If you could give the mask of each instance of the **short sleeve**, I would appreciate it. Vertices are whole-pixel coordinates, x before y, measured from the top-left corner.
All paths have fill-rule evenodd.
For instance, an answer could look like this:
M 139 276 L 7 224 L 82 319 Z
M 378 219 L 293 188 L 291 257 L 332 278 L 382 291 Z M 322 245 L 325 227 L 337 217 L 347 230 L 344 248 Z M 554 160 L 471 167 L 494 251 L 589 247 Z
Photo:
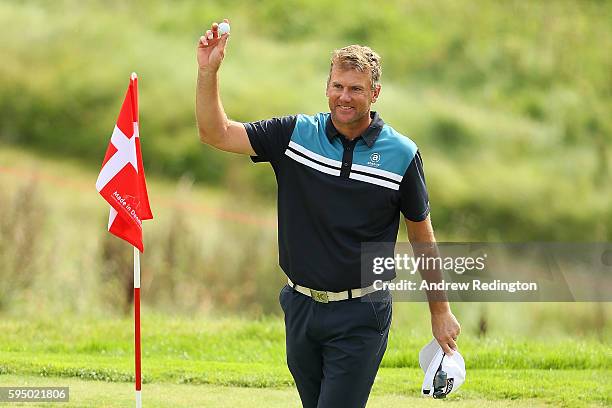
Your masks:
M 411 221 L 417 222 L 425 220 L 429 212 L 429 200 L 425 180 L 421 156 L 419 151 L 417 151 L 404 176 L 400 185 L 400 208 L 405 218 Z
M 275 162 L 282 156 L 288 145 L 296 123 L 297 116 L 286 116 L 284 117 L 274 118 L 253 122 L 243 123 L 247 133 L 251 145 L 257 156 L 251 157 L 254 162 Z

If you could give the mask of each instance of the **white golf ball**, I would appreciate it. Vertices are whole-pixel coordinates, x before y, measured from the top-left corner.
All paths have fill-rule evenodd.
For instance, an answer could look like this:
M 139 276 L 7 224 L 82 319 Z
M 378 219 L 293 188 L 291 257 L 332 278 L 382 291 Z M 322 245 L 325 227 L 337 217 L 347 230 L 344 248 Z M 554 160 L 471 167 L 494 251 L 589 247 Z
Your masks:
M 220 36 L 230 32 L 230 26 L 228 23 L 224 22 L 223 22 L 218 25 L 218 31 Z

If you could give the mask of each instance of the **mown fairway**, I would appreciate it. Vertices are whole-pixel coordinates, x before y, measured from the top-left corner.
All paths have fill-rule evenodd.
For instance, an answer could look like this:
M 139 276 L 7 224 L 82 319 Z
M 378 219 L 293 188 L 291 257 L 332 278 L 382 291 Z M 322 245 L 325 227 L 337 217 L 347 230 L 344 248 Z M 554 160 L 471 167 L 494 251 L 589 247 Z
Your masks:
M 299 407 L 290 374 L 284 364 L 284 340 L 282 320 L 274 318 L 253 321 L 233 318 L 198 320 L 158 316 L 147 316 L 143 322 L 143 366 L 145 395 L 153 406 Z M 112 319 L 90 322 L 71 319 L 54 322 L 47 320 L 25 322 L 11 319 L 0 322 L 0 385 L 71 385 L 72 406 L 130 406 L 132 397 L 132 329 L 130 319 Z M 497 406 L 535 406 L 549 404 L 568 407 L 605 405 L 611 403 L 612 387 L 604 379 L 609 377 L 612 358 L 609 345 L 587 340 L 551 341 L 502 338 L 484 341 L 465 335 L 460 344 L 468 365 L 468 380 L 460 391 L 450 399 L 460 407 L 481 404 Z M 426 402 L 418 396 L 423 374 L 418 367 L 417 352 L 428 337 L 395 327 L 392 333 L 391 344 L 373 390 L 372 407 L 397 407 Z
M 297 392 L 291 388 L 251 388 L 205 385 L 183 385 L 168 383 L 152 383 L 144 388 L 143 405 L 147 407 L 201 407 L 230 408 L 255 407 L 278 408 L 300 408 Z M 48 378 L 7 375 L 0 377 L 0 386 L 10 385 L 45 386 L 70 386 L 71 403 L 62 404 L 62 407 L 132 407 L 134 399 L 132 390 L 127 384 L 85 381 L 72 378 Z M 494 398 L 468 398 L 462 395 L 450 399 L 453 407 L 464 408 L 477 406 L 512 407 L 551 407 L 549 403 L 537 398 L 526 398 L 502 400 Z M 368 408 L 438 407 L 444 402 L 396 393 L 383 395 L 375 392 L 370 399 Z M 578 404 L 573 401 L 567 406 L 599 406 L 596 404 Z M 49 404 L 38 404 L 28 403 L 27 406 L 49 407 Z

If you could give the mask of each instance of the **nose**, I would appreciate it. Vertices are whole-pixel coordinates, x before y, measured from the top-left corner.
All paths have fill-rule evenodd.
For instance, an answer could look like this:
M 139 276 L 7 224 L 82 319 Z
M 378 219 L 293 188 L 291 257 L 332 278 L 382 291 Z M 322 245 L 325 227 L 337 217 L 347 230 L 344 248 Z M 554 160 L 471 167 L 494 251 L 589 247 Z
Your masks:
M 349 92 L 347 88 L 343 89 L 341 94 L 339 98 L 340 100 L 341 101 L 346 102 L 350 102 L 351 98 L 351 97 Z

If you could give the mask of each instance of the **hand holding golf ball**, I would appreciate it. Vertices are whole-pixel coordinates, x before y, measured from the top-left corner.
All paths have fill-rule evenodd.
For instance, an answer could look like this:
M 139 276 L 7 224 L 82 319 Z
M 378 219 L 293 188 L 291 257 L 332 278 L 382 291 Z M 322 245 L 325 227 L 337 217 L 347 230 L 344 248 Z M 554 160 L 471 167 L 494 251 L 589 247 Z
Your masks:
M 225 19 L 221 24 L 213 23 L 210 29 L 206 31 L 205 35 L 201 36 L 198 44 L 197 57 L 199 66 L 201 69 L 217 71 L 224 57 L 225 49 L 229 35 L 230 29 L 229 20 Z
M 218 25 L 218 30 L 219 36 L 221 36 L 230 32 L 230 24 L 225 21 Z

